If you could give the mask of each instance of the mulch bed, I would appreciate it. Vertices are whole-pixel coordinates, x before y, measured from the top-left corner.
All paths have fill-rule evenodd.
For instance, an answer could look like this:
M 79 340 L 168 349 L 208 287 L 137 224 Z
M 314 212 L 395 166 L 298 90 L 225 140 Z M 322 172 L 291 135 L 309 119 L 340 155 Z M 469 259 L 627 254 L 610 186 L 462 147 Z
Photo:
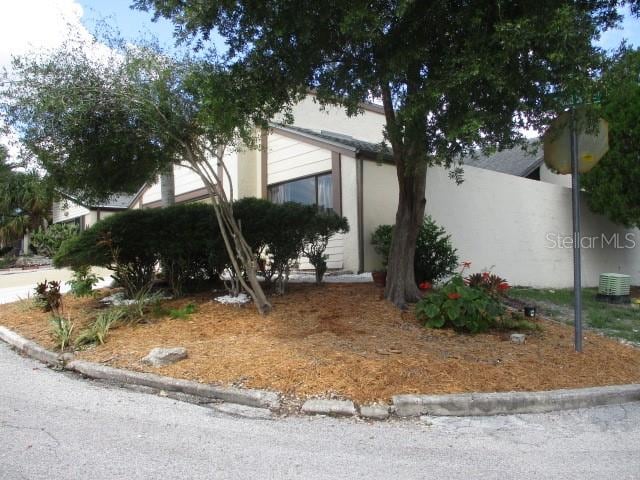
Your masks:
M 526 345 L 510 343 L 508 333 L 497 332 L 475 335 L 459 334 L 449 330 L 434 330 L 422 328 L 411 312 L 401 312 L 381 298 L 380 290 L 370 284 L 327 284 L 322 286 L 293 284 L 287 296 L 271 298 L 275 309 L 269 317 L 260 317 L 251 305 L 242 306 L 224 305 L 212 301 L 209 294 L 165 302 L 167 308 L 177 308 L 193 302 L 198 304 L 198 312 L 185 319 L 164 318 L 133 326 L 120 326 L 111 331 L 106 344 L 76 353 L 79 358 L 118 367 L 207 382 L 277 390 L 298 397 L 317 395 L 344 396 L 360 402 L 389 401 L 392 395 L 402 393 L 442 394 L 447 393 L 542 390 L 635 383 L 640 383 L 640 350 L 590 332 L 586 333 L 583 354 L 574 353 L 572 328 L 538 319 L 544 330 L 527 336 Z M 54 348 L 49 332 L 48 315 L 21 303 L 0 306 L 0 323 L 49 348 Z M 153 368 L 139 362 L 153 347 L 166 347 L 182 346 L 188 348 L 189 358 L 167 367 Z M 65 296 L 65 312 L 75 323 L 76 333 L 87 323 L 100 305 L 97 299 L 77 299 Z

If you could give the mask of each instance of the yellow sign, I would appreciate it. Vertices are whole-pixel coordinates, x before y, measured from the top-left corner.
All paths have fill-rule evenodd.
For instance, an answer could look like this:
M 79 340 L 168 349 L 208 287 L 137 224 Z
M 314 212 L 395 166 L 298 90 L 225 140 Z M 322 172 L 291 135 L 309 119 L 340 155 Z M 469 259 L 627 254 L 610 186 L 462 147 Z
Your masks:
M 544 162 L 551 170 L 561 174 L 571 174 L 571 146 L 570 123 L 571 117 L 570 112 L 564 112 L 558 116 L 543 136 L 544 148 Z M 591 170 L 608 150 L 608 122 L 599 118 L 595 131 L 584 132 L 586 122 L 584 113 L 579 110 L 576 113 L 576 122 L 578 134 L 578 169 L 580 173 L 585 173 Z

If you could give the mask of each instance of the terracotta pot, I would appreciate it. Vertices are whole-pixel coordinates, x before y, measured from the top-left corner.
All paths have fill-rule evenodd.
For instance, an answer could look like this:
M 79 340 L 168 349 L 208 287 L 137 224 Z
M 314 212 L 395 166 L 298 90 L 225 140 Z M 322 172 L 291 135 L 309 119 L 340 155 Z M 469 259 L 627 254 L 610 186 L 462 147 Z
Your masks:
M 386 271 L 372 271 L 372 276 L 374 283 L 377 287 L 385 287 L 386 283 L 386 279 L 387 273 Z

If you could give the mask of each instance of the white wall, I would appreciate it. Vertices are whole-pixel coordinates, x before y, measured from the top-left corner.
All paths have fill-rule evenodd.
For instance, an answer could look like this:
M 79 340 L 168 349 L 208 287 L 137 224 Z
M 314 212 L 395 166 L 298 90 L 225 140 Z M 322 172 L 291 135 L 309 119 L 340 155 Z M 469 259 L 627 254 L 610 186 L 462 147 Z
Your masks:
M 562 175 L 552 172 L 543 162 L 540 167 L 540 181 L 562 186 L 567 187 L 571 187 L 571 175 Z
M 465 181 L 460 187 L 448 179 L 446 171 L 438 168 L 429 169 L 427 185 L 427 212 L 452 235 L 452 241 L 459 251 L 460 259 L 473 262 L 473 270 L 490 269 L 509 280 L 512 284 L 541 287 L 571 287 L 573 280 L 572 250 L 568 243 L 572 237 L 571 190 L 561 186 L 530 180 L 471 167 L 465 167 Z M 611 272 L 631 274 L 636 284 L 640 279 L 640 236 L 638 231 L 629 231 L 589 211 L 583 197 L 582 206 L 582 237 L 599 237 L 604 233 L 609 239 L 612 234 L 618 234 L 622 241 L 627 233 L 633 234 L 638 246 L 632 250 L 599 245 L 595 248 L 582 248 L 583 281 L 585 285 L 596 286 L 600 273 Z M 559 248 L 561 238 L 566 248 Z
M 395 166 L 386 164 L 378 164 L 372 161 L 364 160 L 363 165 L 363 223 L 365 271 L 372 271 L 382 268 L 382 260 L 375 251 L 371 243 L 371 235 L 380 224 L 394 224 L 398 201 L 398 187 Z
M 315 95 L 309 95 L 293 107 L 294 125 L 300 127 L 318 130 L 325 130 L 350 136 L 362 140 L 378 143 L 383 140 L 383 128 L 385 124 L 385 118 L 383 114 L 366 110 L 362 114 L 348 118 L 343 107 L 329 106 L 322 111 L 319 104 L 315 102 Z M 283 119 L 279 114 L 274 120 L 278 122 Z
M 90 212 L 90 210 L 70 200 L 63 199 L 60 201 L 54 202 L 52 208 L 52 215 L 53 223 L 57 223 L 66 221 L 86 215 Z
M 572 250 L 569 243 L 572 237 L 571 190 L 561 186 L 485 170 L 465 165 L 464 183 L 458 186 L 448 178 L 447 170 L 437 167 L 430 168 L 427 174 L 426 212 L 451 235 L 453 244 L 458 250 L 460 261 L 472 261 L 472 271 L 489 269 L 516 285 L 559 288 L 572 286 L 573 280 Z M 634 284 L 640 283 L 640 231 L 625 229 L 589 211 L 583 197 L 582 206 L 582 278 L 585 285 L 596 287 L 600 273 L 611 272 L 632 275 Z M 393 166 L 377 166 L 369 164 L 365 169 L 365 202 L 364 206 L 365 240 L 365 269 L 377 268 L 380 261 L 370 244 L 370 233 L 380 224 L 394 222 L 397 199 L 397 185 Z M 621 247 L 627 242 L 635 241 L 635 248 L 619 248 L 605 244 L 617 235 Z

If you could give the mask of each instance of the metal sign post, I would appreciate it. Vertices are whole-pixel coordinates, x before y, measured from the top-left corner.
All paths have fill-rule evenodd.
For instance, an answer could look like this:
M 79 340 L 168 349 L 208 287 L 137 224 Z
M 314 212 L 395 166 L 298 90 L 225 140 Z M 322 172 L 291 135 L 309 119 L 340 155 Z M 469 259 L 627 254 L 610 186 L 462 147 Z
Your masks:
M 580 219 L 580 177 L 578 161 L 578 140 L 575 108 L 571 108 L 570 133 L 571 152 L 572 196 L 573 238 L 574 290 L 574 338 L 575 350 L 582 353 L 582 306 L 581 283 L 581 242 Z
M 544 135 L 544 162 L 553 171 L 560 174 L 571 174 L 572 187 L 573 251 L 574 281 L 574 310 L 575 350 L 581 353 L 583 348 L 581 277 L 581 243 L 580 220 L 580 173 L 585 173 L 591 170 L 606 153 L 609 149 L 608 136 L 608 125 L 606 121 L 598 118 L 594 129 L 590 131 L 585 131 L 586 116 L 584 107 L 585 103 L 576 96 L 568 106 L 569 110 L 561 113 L 552 123 L 550 127 Z M 600 99 L 594 98 L 592 103 L 598 103 Z

